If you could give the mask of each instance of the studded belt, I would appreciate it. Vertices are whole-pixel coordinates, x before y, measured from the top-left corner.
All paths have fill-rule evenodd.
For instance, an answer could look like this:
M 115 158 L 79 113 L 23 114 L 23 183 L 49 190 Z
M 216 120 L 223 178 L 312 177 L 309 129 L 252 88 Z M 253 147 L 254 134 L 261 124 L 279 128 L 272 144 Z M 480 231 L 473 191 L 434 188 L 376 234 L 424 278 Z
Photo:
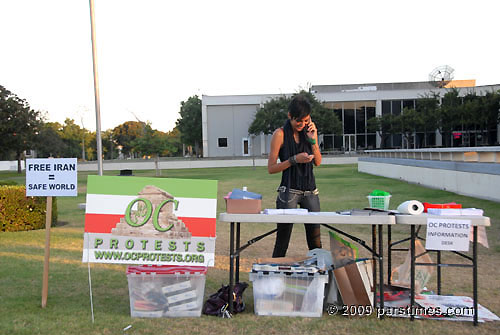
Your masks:
M 319 193 L 318 189 L 317 188 L 311 191 L 303 191 L 290 188 L 289 189 L 289 193 L 301 195 L 306 196 L 314 195 L 318 195 Z M 287 188 L 286 186 L 279 186 L 277 190 L 277 192 L 286 192 Z

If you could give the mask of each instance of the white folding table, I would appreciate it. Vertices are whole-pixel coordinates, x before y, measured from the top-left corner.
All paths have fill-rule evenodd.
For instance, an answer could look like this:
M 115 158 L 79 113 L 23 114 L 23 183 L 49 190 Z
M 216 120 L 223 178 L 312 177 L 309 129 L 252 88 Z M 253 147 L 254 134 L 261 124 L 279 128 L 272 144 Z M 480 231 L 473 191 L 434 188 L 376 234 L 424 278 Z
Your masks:
M 473 287 L 474 325 L 478 325 L 477 278 L 477 226 L 490 226 L 490 218 L 482 216 L 454 216 L 430 215 L 425 213 L 420 215 L 412 215 L 396 214 L 396 224 L 403 225 L 410 225 L 410 238 L 408 238 L 392 243 L 391 238 L 391 227 L 388 226 L 388 279 L 390 284 L 390 279 L 391 255 L 392 251 L 403 251 L 409 249 L 397 249 L 391 248 L 395 245 L 410 240 L 411 276 L 410 283 L 410 304 L 412 311 L 415 304 L 415 266 L 437 266 L 437 273 L 438 295 L 441 295 L 441 267 L 473 267 Z M 447 264 L 441 262 L 441 250 L 436 250 L 437 256 L 437 263 L 416 263 L 416 259 L 422 255 L 415 255 L 415 238 L 422 239 L 415 230 L 416 226 L 427 225 L 428 219 L 450 219 L 469 220 L 473 228 L 473 246 L 472 257 L 457 251 L 450 251 L 472 262 L 472 264 Z M 413 314 L 410 317 L 411 320 L 415 319 Z
M 229 292 L 232 292 L 234 283 L 239 281 L 239 261 L 240 253 L 250 245 L 271 234 L 278 230 L 274 229 L 262 235 L 256 237 L 250 240 L 244 245 L 240 247 L 240 233 L 241 223 L 265 223 L 274 224 L 278 223 L 311 224 L 320 224 L 343 235 L 348 237 L 361 245 L 371 252 L 374 261 L 379 263 L 379 279 L 380 307 L 384 308 L 383 282 L 383 225 L 389 226 L 396 224 L 396 219 L 394 215 L 336 215 L 324 214 L 316 215 L 312 214 L 304 215 L 278 215 L 256 214 L 241 214 L 219 213 L 219 222 L 226 222 L 230 223 L 230 256 Z M 372 244 L 371 248 L 362 240 L 356 237 L 341 231 L 331 226 L 336 224 L 345 225 L 370 225 L 372 228 Z M 376 284 L 377 280 L 375 264 L 373 268 L 374 292 L 374 303 L 376 303 Z M 231 313 L 234 305 L 230 303 L 228 307 Z M 377 226 L 378 228 L 378 253 L 376 248 L 377 241 Z

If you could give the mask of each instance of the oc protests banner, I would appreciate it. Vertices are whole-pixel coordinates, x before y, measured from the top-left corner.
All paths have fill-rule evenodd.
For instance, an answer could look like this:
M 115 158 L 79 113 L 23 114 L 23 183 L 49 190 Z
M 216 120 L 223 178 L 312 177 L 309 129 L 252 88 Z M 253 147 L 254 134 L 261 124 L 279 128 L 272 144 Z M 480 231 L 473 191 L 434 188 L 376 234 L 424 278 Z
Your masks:
M 88 176 L 85 222 L 84 244 L 82 262 L 130 264 L 181 265 L 214 266 L 215 254 L 217 194 L 217 180 L 199 180 L 164 178 L 150 178 L 110 176 Z

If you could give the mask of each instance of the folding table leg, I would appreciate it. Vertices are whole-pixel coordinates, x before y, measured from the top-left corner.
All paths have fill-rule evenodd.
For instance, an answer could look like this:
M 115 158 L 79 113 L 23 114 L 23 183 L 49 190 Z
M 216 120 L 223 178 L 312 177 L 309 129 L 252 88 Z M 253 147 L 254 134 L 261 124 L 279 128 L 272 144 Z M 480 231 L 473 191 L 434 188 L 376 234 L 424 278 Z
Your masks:
M 236 259 L 236 263 L 235 282 L 237 283 L 239 282 L 239 278 L 240 260 L 240 256 L 239 252 L 240 246 L 240 224 L 239 221 L 236 225 L 236 254 L 237 252 Z
M 378 307 L 377 306 L 377 282 L 376 269 L 377 259 L 376 254 L 377 256 L 376 235 L 377 227 L 376 225 L 372 225 L 372 258 L 373 262 L 372 266 L 373 266 L 372 270 L 373 274 L 372 273 L 373 279 L 373 294 L 374 308 Z
M 441 295 L 441 265 L 440 267 L 441 261 L 441 252 L 439 249 L 437 252 L 437 265 L 438 263 L 437 270 L 437 294 L 440 295 Z
M 230 258 L 229 271 L 230 275 L 229 282 L 229 297 L 233 295 L 232 294 L 234 285 L 234 222 L 230 222 L 230 255 L 229 260 Z M 229 312 L 232 313 L 233 311 L 233 305 L 231 299 L 229 298 L 229 305 L 228 303 Z
M 388 231 L 387 233 L 388 243 L 387 241 L 388 248 L 387 267 L 388 285 L 392 284 L 391 283 L 391 279 L 392 255 L 392 250 L 391 245 L 392 241 L 391 234 L 391 227 L 389 224 L 387 227 Z
M 474 226 L 473 229 L 473 297 L 474 303 L 473 301 L 474 313 L 474 325 L 477 326 L 478 324 L 478 290 L 477 283 L 478 285 L 477 274 L 477 226 Z
M 379 224 L 378 228 L 378 232 L 379 236 L 378 240 L 379 246 L 378 250 L 379 258 L 379 287 L 380 303 L 380 307 L 383 311 L 384 309 L 384 291 L 383 260 L 383 226 Z M 383 316 L 380 317 L 383 318 Z
M 413 311 L 415 303 L 415 225 L 411 225 L 410 227 L 411 231 L 410 246 L 411 270 L 410 279 L 410 320 L 412 321 L 414 320 L 414 316 Z

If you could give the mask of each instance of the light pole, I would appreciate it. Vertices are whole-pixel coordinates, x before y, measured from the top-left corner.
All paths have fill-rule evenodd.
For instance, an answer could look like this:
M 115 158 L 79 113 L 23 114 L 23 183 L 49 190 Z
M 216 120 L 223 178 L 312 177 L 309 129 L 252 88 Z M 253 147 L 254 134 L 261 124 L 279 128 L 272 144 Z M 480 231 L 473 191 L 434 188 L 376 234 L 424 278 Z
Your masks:
M 98 175 L 102 176 L 103 174 L 102 147 L 101 132 L 100 104 L 99 89 L 98 75 L 97 60 L 97 52 L 95 44 L 95 39 L 94 14 L 94 0 L 89 0 L 90 8 L 91 30 L 92 51 L 93 61 L 94 86 L 95 100 L 96 122 L 96 136 L 97 148 L 98 170 Z

